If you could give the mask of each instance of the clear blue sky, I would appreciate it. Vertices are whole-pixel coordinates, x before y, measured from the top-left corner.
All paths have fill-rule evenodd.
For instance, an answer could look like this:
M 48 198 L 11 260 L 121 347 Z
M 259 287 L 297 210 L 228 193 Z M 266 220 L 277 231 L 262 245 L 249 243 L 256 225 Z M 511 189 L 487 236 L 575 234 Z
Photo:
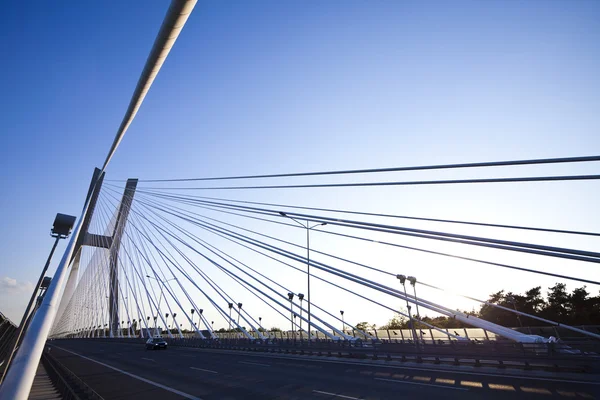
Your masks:
M 460 1 L 456 2 L 344 1 L 249 1 L 199 2 L 108 170 L 108 178 L 162 178 L 319 170 L 600 154 L 600 3 L 593 1 Z M 51 246 L 49 230 L 56 212 L 79 215 L 94 166 L 102 165 L 169 3 L 165 1 L 124 2 L 10 2 L 3 5 L 0 28 L 4 55 L 0 67 L 0 100 L 3 144 L 0 148 L 0 211 L 6 235 L 0 243 L 0 310 L 17 321 L 29 295 L 27 282 L 35 282 Z M 420 215 L 531 224 L 598 231 L 597 183 L 528 186 L 508 186 L 483 192 L 431 189 L 386 193 L 386 203 L 358 193 L 354 208 L 383 209 Z M 548 173 L 598 173 L 598 164 L 586 168 L 547 168 Z M 491 196 L 506 207 L 496 216 L 494 207 L 474 204 Z M 485 294 L 498 288 L 490 283 L 482 289 Z M 64 247 L 63 242 L 51 268 L 52 272 Z M 571 244 L 598 249 L 597 243 Z M 335 199 L 322 198 L 323 204 L 336 205 Z M 532 175 L 541 169 L 523 169 Z M 534 287 L 535 279 L 522 285 Z

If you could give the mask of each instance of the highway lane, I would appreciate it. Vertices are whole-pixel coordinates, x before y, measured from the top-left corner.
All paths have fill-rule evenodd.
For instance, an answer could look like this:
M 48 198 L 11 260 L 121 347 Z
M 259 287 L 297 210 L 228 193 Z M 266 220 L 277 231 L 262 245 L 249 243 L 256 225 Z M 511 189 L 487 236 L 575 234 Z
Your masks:
M 349 362 L 332 358 L 317 359 L 299 358 L 261 354 L 174 347 L 164 351 L 145 351 L 142 344 L 128 344 L 99 341 L 70 341 L 51 341 L 52 353 L 61 362 L 75 372 L 95 390 L 106 398 L 181 398 L 186 395 L 203 399 L 268 399 L 273 398 L 290 399 L 319 398 L 358 399 L 437 398 L 596 398 L 600 386 L 578 383 L 495 376 L 459 371 L 438 371 L 425 368 L 394 368 Z M 128 373 L 163 386 L 157 387 L 123 373 Z M 81 357 L 80 355 L 118 369 L 119 372 Z

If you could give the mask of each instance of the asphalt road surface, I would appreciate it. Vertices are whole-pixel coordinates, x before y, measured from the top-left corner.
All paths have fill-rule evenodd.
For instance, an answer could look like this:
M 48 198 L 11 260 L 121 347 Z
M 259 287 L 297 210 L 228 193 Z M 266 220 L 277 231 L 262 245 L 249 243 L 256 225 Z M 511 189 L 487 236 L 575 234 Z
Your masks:
M 52 355 L 78 376 L 105 399 L 271 399 L 427 399 L 438 398 L 533 399 L 556 398 L 567 399 L 586 398 L 590 399 L 599 398 L 600 382 L 583 382 L 571 379 L 512 377 L 461 369 L 443 370 L 434 367 L 376 366 L 366 362 L 356 362 L 324 357 L 317 359 L 216 350 L 175 347 L 166 350 L 146 351 L 143 344 L 131 344 L 70 340 L 48 342 Z

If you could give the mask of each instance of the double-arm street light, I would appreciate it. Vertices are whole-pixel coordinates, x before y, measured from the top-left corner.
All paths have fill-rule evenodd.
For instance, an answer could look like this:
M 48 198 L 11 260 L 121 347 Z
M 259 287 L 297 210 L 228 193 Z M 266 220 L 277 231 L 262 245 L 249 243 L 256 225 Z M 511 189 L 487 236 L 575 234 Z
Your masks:
M 328 224 L 326 222 L 320 223 L 310 226 L 310 222 L 307 220 L 305 224 L 292 217 L 288 215 L 284 212 L 278 212 L 282 216 L 288 218 L 292 220 L 301 226 L 306 229 L 307 239 L 307 292 L 308 314 L 308 336 L 309 342 L 311 339 L 311 308 L 310 285 L 310 243 L 309 234 L 311 230 L 319 226 L 323 226 Z

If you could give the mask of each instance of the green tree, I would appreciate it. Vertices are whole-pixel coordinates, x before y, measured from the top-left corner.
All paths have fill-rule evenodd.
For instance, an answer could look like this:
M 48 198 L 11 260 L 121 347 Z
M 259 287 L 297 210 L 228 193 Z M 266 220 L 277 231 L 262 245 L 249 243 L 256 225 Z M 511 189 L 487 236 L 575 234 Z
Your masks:
M 407 327 L 407 318 L 399 314 L 395 314 L 393 318 L 389 320 L 388 324 L 385 325 L 380 327 L 382 329 L 402 329 Z
M 522 311 L 527 313 L 536 314 L 540 312 L 546 306 L 546 302 L 543 298 L 541 292 L 541 285 L 531 289 L 525 292 L 525 296 L 526 300 L 525 302 L 525 306 Z
M 569 312 L 568 308 L 570 297 L 566 290 L 566 285 L 563 283 L 557 283 L 552 287 L 551 287 L 547 293 L 547 305 L 542 312 L 545 318 L 557 321 L 564 321 L 568 316 Z

